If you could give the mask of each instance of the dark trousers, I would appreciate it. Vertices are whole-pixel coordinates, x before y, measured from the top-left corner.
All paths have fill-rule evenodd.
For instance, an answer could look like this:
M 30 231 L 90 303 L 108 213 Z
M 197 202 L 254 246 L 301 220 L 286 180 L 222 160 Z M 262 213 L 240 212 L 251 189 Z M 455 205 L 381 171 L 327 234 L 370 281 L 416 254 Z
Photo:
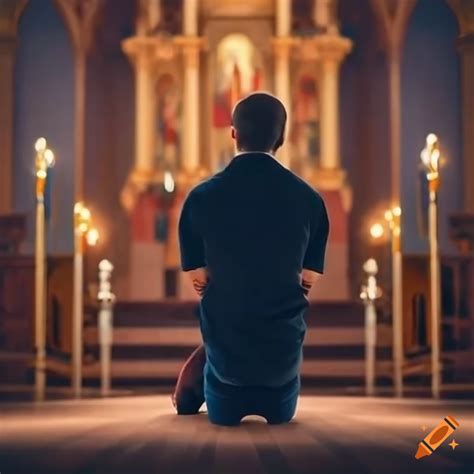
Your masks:
M 215 376 L 206 362 L 204 369 L 204 396 L 207 407 L 209 419 L 213 424 L 231 426 L 238 425 L 243 417 L 247 415 L 258 415 L 264 417 L 269 424 L 279 424 L 289 422 L 294 416 L 301 385 L 299 375 L 288 383 L 280 387 L 248 386 L 235 386 L 223 383 Z

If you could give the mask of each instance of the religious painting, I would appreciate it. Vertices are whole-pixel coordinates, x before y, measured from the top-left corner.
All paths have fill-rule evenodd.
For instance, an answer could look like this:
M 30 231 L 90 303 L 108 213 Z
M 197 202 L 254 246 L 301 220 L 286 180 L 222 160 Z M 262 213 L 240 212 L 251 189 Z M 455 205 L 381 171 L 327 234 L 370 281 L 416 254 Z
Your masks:
M 180 136 L 180 113 L 181 101 L 179 88 L 176 79 L 170 74 L 164 74 L 158 78 L 155 88 L 156 112 L 156 156 L 158 167 L 162 169 L 173 170 L 177 168 L 179 158 Z
M 236 102 L 246 95 L 261 88 L 262 78 L 262 58 L 250 39 L 245 34 L 230 34 L 222 39 L 217 48 L 217 58 L 213 99 L 212 119 L 215 156 L 213 165 L 219 170 L 226 166 L 234 153 L 234 145 L 230 135 L 231 116 L 232 110 Z
M 317 78 L 313 75 L 309 73 L 302 73 L 298 78 L 293 92 L 292 103 L 292 120 L 290 138 L 294 153 L 299 157 L 298 162 L 307 164 L 312 167 L 316 166 L 320 152 L 320 106 L 318 85 Z

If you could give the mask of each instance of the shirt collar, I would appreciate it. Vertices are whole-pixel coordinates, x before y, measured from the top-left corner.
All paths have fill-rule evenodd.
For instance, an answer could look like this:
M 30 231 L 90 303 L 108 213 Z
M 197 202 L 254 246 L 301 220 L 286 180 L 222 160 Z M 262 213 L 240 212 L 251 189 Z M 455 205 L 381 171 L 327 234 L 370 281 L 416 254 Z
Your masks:
M 235 154 L 234 156 L 224 169 L 226 171 L 233 169 L 247 168 L 247 165 L 253 167 L 257 167 L 261 164 L 273 164 L 280 165 L 277 159 L 271 153 L 259 151 L 242 151 Z
M 258 151 L 238 151 L 234 156 L 234 157 L 245 154 L 263 154 L 271 156 L 273 158 L 275 158 L 276 157 L 272 154 L 268 152 Z

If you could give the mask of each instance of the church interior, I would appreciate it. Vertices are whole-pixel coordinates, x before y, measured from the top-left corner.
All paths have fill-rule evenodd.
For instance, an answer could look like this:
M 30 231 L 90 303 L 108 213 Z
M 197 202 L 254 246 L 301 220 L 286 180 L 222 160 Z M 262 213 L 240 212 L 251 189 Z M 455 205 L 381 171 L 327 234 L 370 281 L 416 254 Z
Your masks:
M 0 472 L 217 472 L 339 472 L 471 472 L 473 467 L 474 311 L 474 0 L 0 0 Z M 287 426 L 270 428 L 257 417 L 250 417 L 239 432 L 211 427 L 202 416 L 177 417 L 168 398 L 183 363 L 201 341 L 197 310 L 200 298 L 179 263 L 178 222 L 183 202 L 191 188 L 224 168 L 236 153 L 230 132 L 232 108 L 237 101 L 257 89 L 275 94 L 285 105 L 289 117 L 284 144 L 275 158 L 319 192 L 326 203 L 331 224 L 325 274 L 308 293 L 301 396 L 297 417 Z M 459 422 L 459 432 L 426 460 L 415 460 L 413 451 L 428 431 L 448 414 Z

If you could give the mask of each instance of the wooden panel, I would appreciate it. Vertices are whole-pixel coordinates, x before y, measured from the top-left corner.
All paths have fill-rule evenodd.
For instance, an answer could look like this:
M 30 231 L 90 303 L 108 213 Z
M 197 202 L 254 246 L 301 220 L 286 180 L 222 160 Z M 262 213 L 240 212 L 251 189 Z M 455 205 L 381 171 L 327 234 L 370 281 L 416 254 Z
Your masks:
M 32 350 L 33 346 L 33 323 L 34 301 L 34 263 L 32 257 L 22 257 L 18 256 L 6 257 L 0 257 L 0 350 L 5 351 L 10 351 L 27 352 Z
M 48 339 L 48 347 L 58 349 L 67 352 L 71 351 L 72 329 L 72 305 L 73 283 L 73 260 L 72 256 L 58 256 L 48 258 L 48 288 L 47 292 L 48 298 L 48 331 L 47 335 Z

